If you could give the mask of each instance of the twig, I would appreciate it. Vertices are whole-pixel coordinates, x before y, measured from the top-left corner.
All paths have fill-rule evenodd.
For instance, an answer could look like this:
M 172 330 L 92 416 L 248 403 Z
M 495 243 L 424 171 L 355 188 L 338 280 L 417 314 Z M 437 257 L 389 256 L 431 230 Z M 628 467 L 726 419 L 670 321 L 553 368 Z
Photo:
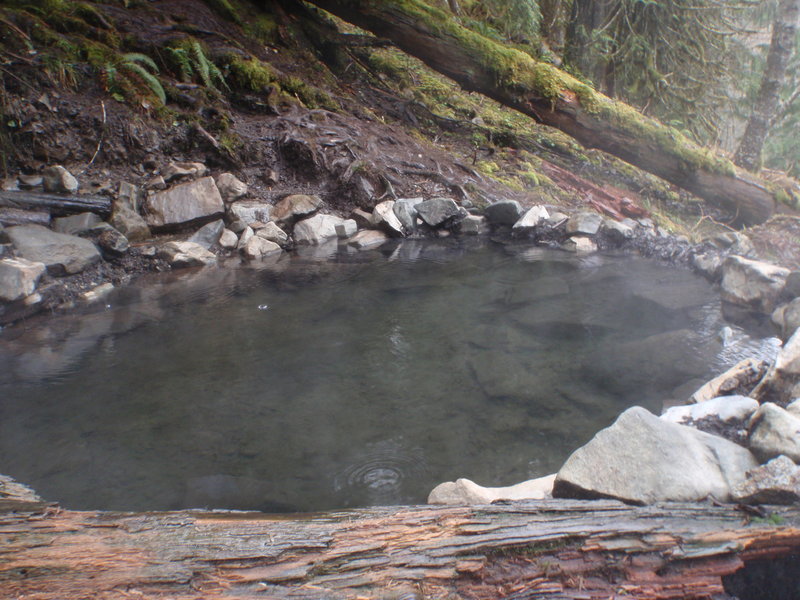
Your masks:
M 94 162 L 100 151 L 103 143 L 106 130 L 106 126 L 107 116 L 105 106 L 103 101 L 101 101 L 102 117 L 102 121 L 101 132 L 99 140 L 95 151 L 89 162 L 83 170 L 81 170 L 79 174 L 85 173 Z

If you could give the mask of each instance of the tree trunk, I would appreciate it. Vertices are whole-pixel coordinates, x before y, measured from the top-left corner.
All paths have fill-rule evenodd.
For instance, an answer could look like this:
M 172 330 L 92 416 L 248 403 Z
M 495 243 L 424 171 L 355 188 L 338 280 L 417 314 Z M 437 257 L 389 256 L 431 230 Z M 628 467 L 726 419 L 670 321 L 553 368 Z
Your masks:
M 629 106 L 609 99 L 551 65 L 535 61 L 529 55 L 498 44 L 460 26 L 444 11 L 434 9 L 418 0 L 399 2 L 376 2 L 369 0 L 310 0 L 316 5 L 352 23 L 389 39 L 406 52 L 417 57 L 434 69 L 453 79 L 466 89 L 480 92 L 543 123 L 560 129 L 587 146 L 601 149 L 704 198 L 708 203 L 731 212 L 730 222 L 736 225 L 751 225 L 763 222 L 773 214 L 775 207 L 774 193 L 767 183 L 734 167 L 732 163 L 693 143 L 678 132 L 642 115 Z
M 776 114 L 780 101 L 780 94 L 784 81 L 788 64 L 794 47 L 800 9 L 800 0 L 780 0 L 777 13 L 772 29 L 772 37 L 765 70 L 752 112 L 734 159 L 735 164 L 750 171 L 758 171 L 761 166 L 762 149 L 768 134 L 771 121 Z
M 92 212 L 104 217 L 108 216 L 111 211 L 111 201 L 108 197 L 92 196 L 72 196 L 55 194 L 11 191 L 13 192 L 0 191 L 0 207 L 46 211 L 55 216 L 61 216 L 86 212 Z
M 608 18 L 618 0 L 573 0 L 572 11 L 567 31 L 566 48 L 565 56 L 568 63 L 576 68 L 585 76 L 593 80 L 597 87 L 603 79 L 607 65 L 607 61 L 603 55 L 598 52 L 598 47 L 594 42 L 593 38 L 596 31 L 601 29 L 607 24 Z
M 773 570 L 761 585 L 759 597 L 775 597 L 768 586 L 778 584 L 780 575 L 799 578 L 799 571 L 777 572 L 800 548 L 800 511 L 780 508 L 780 516 L 757 525 L 736 508 L 681 504 L 633 508 L 614 501 L 544 501 L 473 507 L 421 506 L 365 509 L 304 516 L 269 515 L 256 513 L 192 511 L 136 514 L 65 511 L 39 503 L 0 499 L 0 597 L 45 600 L 111 599 L 208 600 L 256 598 L 301 598 L 306 600 L 377 599 L 609 598 L 621 595 L 639 599 L 708 598 L 724 592 L 725 578 L 734 572 L 746 584 L 750 561 L 768 561 Z

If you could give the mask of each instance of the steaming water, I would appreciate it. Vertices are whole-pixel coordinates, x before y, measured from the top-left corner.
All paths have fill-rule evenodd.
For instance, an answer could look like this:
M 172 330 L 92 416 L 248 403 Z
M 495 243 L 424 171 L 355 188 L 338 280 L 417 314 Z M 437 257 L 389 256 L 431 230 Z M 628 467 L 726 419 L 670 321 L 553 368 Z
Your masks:
M 735 328 L 723 335 L 718 294 L 693 274 L 637 258 L 580 257 L 523 246 L 488 246 L 466 250 L 452 243 L 404 244 L 391 255 L 368 253 L 322 263 L 293 259 L 259 269 L 227 269 L 142 282 L 113 296 L 105 310 L 6 329 L 0 343 L 0 471 L 33 486 L 42 496 L 76 509 L 169 509 L 207 507 L 293 511 L 423 501 L 436 483 L 464 476 L 484 485 L 506 485 L 555 471 L 567 456 L 630 405 L 640 404 L 658 413 L 664 399 L 687 397 L 700 382 L 747 355 L 771 355 L 775 340 L 758 340 Z

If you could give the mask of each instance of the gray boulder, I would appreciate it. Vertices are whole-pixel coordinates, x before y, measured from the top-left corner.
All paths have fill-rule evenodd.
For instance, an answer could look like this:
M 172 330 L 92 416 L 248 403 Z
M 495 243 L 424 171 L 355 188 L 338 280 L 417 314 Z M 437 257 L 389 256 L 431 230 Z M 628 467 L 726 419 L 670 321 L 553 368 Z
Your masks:
M 566 225 L 566 232 L 570 235 L 582 235 L 591 236 L 597 234 L 603 224 L 603 216 L 596 212 L 584 211 L 571 216 Z
M 546 222 L 550 216 L 547 210 L 544 206 L 534 206 L 526 211 L 512 226 L 512 231 L 520 233 L 532 230 Z
M 781 455 L 787 456 L 794 461 L 800 461 L 800 418 L 773 403 L 767 402 L 760 406 L 751 419 L 749 426 L 750 432 L 748 441 L 750 449 L 762 462 Z
M 110 219 L 109 223 L 130 241 L 140 241 L 151 237 L 151 233 L 149 228 L 142 216 L 123 205 L 117 205 L 114 210 Z
M 708 253 L 700 253 L 692 255 L 691 262 L 693 268 L 707 279 L 712 281 L 716 281 L 721 277 L 723 260 L 715 251 Z
M 336 231 L 338 239 L 345 239 L 349 238 L 357 233 L 358 227 L 354 219 L 348 219 L 335 226 Z
M 102 219 L 96 214 L 88 212 L 78 214 L 65 217 L 57 218 L 52 221 L 52 227 L 54 231 L 70 235 L 79 235 L 87 232 L 101 223 Z
M 216 180 L 216 183 L 224 202 L 232 202 L 237 200 L 247 194 L 248 189 L 247 184 L 243 182 L 230 173 L 225 172 L 219 175 Z
M 30 261 L 44 263 L 49 273 L 55 276 L 60 276 L 78 273 L 101 260 L 101 255 L 94 243 L 84 238 L 58 233 L 39 225 L 22 225 L 9 228 L 6 231 L 18 257 L 24 258 Z
M 216 263 L 216 256 L 212 253 L 200 245 L 193 242 L 184 241 L 184 242 L 173 241 L 165 243 L 158 251 L 159 256 L 167 261 L 173 268 L 200 267 L 210 265 Z
M 763 262 L 748 259 L 738 256 L 730 256 L 723 262 L 721 288 L 723 301 L 764 313 L 770 313 L 774 310 L 776 301 L 780 295 L 790 272 L 788 269 Z
M 624 412 L 613 425 L 601 431 L 587 444 L 572 454 L 558 473 L 553 490 L 553 497 L 598 498 L 614 498 L 638 504 L 648 504 L 661 501 L 698 501 L 711 496 L 724 502 L 731 498 L 731 490 L 742 482 L 746 471 L 757 466 L 755 459 L 748 450 L 722 438 L 662 420 L 640 407 L 632 407 Z
M 244 256 L 252 260 L 261 258 L 274 253 L 281 252 L 281 247 L 276 243 L 255 235 L 250 238 L 244 245 L 242 249 Z
M 296 243 L 301 245 L 305 244 L 309 245 L 318 244 L 328 239 L 337 237 L 336 226 L 344 223 L 345 219 L 331 215 L 317 214 L 309 218 L 298 222 L 295 226 L 293 236 Z
M 166 190 L 150 194 L 146 201 L 146 222 L 152 228 L 166 228 L 198 221 L 206 221 L 221 217 L 224 212 L 224 204 L 212 177 L 204 177 L 197 180 L 181 184 Z
M 754 468 L 748 471 L 744 480 L 732 490 L 732 496 L 734 501 L 747 504 L 794 504 L 800 502 L 800 468 L 789 458 L 781 455 L 760 466 Z
M 251 225 L 256 222 L 265 223 L 270 221 L 272 206 L 265 203 L 253 200 L 240 200 L 229 205 L 227 209 L 229 220 L 234 221 L 239 220 L 243 222 L 247 225 Z
M 222 219 L 206 224 L 189 237 L 187 241 L 199 244 L 202 248 L 209 249 L 216 244 L 217 244 L 225 228 L 224 221 Z
M 240 234 L 237 246 L 238 249 L 241 250 L 245 247 L 245 244 L 255 235 L 254 231 L 251 227 L 247 226 Z
M 518 222 L 523 213 L 521 205 L 516 201 L 502 200 L 489 205 L 484 210 L 484 215 L 490 224 L 497 225 L 512 226 Z
M 486 218 L 482 216 L 473 215 L 469 215 L 460 222 L 459 227 L 460 232 L 465 235 L 479 235 L 488 232 L 488 224 Z
M 30 295 L 34 292 L 40 278 L 47 269 L 43 263 L 30 261 L 23 258 L 5 258 L 0 261 L 0 300 L 8 302 L 15 301 Z
M 228 229 L 224 229 L 218 241 L 220 247 L 229 250 L 236 248 L 238 244 L 238 236 L 232 231 Z
M 387 200 L 376 205 L 373 210 L 372 215 L 372 225 L 377 228 L 383 229 L 389 235 L 395 237 L 402 237 L 404 234 L 404 229 L 401 222 L 394 212 L 394 208 L 395 202 L 391 200 Z
M 416 221 L 418 214 L 416 206 L 425 200 L 420 197 L 418 198 L 405 198 L 399 199 L 394 203 L 393 212 L 401 224 L 405 233 L 409 234 L 416 229 Z
M 79 184 L 76 178 L 68 171 L 63 167 L 59 165 L 47 167 L 42 173 L 42 181 L 44 192 L 61 193 L 74 193 L 79 189 Z
M 167 166 L 163 168 L 161 174 L 164 180 L 168 183 L 179 179 L 203 177 L 207 173 L 208 169 L 203 163 L 197 162 L 170 162 Z
M 462 219 L 467 215 L 462 215 L 457 204 L 451 198 L 434 198 L 420 203 L 415 206 L 419 215 L 425 223 L 431 227 L 444 227 Z
M 287 222 L 291 223 L 298 219 L 316 212 L 322 205 L 322 199 L 315 195 L 296 194 L 285 197 L 274 206 L 271 212 L 272 219 L 278 223 Z
M 288 243 L 288 235 L 275 223 L 269 220 L 264 227 L 260 228 L 256 231 L 256 235 L 261 238 L 272 242 L 282 246 Z
M 611 218 L 604 218 L 601 229 L 602 233 L 611 240 L 620 243 L 632 238 L 635 233 L 635 228 L 626 223 L 623 223 Z
M 800 325 L 800 298 L 796 298 L 787 304 L 782 305 L 775 309 L 771 316 L 772 323 L 779 329 L 781 339 L 785 341 L 793 335 Z

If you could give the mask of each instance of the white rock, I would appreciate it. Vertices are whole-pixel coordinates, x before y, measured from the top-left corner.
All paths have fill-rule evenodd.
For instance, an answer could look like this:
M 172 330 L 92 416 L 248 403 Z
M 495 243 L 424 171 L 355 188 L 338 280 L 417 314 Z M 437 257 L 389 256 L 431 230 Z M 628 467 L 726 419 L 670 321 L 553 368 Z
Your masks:
M 250 239 L 254 236 L 254 230 L 249 226 L 244 229 L 240 235 L 237 246 L 238 250 L 242 250 Z
M 257 222 L 266 223 L 270 221 L 272 206 L 266 203 L 255 200 L 240 200 L 229 205 L 227 209 L 230 221 L 240 220 L 249 226 Z
M 295 194 L 285 197 L 274 206 L 272 210 L 272 219 L 277 222 L 291 222 L 297 219 L 315 212 L 322 206 L 322 201 L 318 196 L 312 195 Z
M 259 228 L 256 233 L 257 236 L 280 245 L 285 245 L 288 241 L 288 235 L 275 223 L 271 221 L 265 223 L 263 227 Z
M 108 282 L 97 286 L 83 293 L 81 296 L 84 302 L 91 303 L 104 299 L 110 292 L 114 290 L 114 285 Z
M 580 235 L 591 236 L 596 234 L 599 230 L 603 223 L 603 216 L 595 212 L 583 211 L 572 216 L 567 223 L 566 228 L 567 233 L 571 235 Z
M 723 262 L 722 269 L 721 296 L 724 301 L 764 313 L 771 313 L 790 273 L 789 269 L 737 256 L 730 256 Z
M 531 230 L 547 221 L 551 217 L 545 207 L 537 205 L 527 210 L 517 222 L 513 224 L 512 231 L 521 232 Z
M 338 239 L 345 239 L 349 238 L 357 233 L 358 227 L 354 219 L 347 219 L 342 223 L 335 226 Z
M 219 175 L 216 179 L 216 183 L 224 202 L 232 202 L 246 195 L 248 190 L 247 184 L 240 180 L 232 174 L 227 172 Z
M 783 454 L 796 462 L 800 461 L 800 418 L 773 403 L 767 402 L 762 405 L 752 417 L 749 426 L 749 446 L 752 451 L 762 462 Z
M 23 258 L 7 258 L 0 260 L 0 300 L 9 302 L 18 300 L 30 295 L 34 292 L 40 278 L 46 270 L 45 264 L 27 260 Z
M 158 251 L 159 256 L 168 261 L 173 268 L 196 267 L 209 265 L 216 262 L 216 256 L 198 244 L 191 242 L 184 241 L 184 242 L 173 241 L 165 243 Z
M 361 230 L 348 240 L 348 245 L 360 250 L 363 249 L 375 247 L 386 243 L 389 239 L 385 233 L 375 230 Z
M 567 251 L 576 253 L 577 254 L 590 254 L 597 251 L 597 245 L 591 238 L 578 235 L 576 235 L 566 240 L 561 244 L 561 248 Z
M 787 403 L 800 395 L 800 331 L 796 331 L 782 347 L 767 374 L 750 395 L 761 402 L 776 401 Z
M 733 501 L 748 504 L 797 504 L 800 500 L 800 468 L 792 460 L 785 456 L 779 456 L 762 465 L 747 472 L 746 479 L 733 490 Z
M 661 415 L 662 419 L 675 423 L 683 423 L 687 421 L 696 421 L 711 416 L 717 417 L 724 422 L 735 420 L 747 420 L 758 409 L 759 405 L 757 401 L 748 397 L 735 395 L 733 396 L 722 396 L 699 403 L 682 406 L 675 406 L 669 409 Z
M 296 244 L 318 244 L 328 239 L 337 237 L 336 226 L 344 223 L 345 219 L 331 215 L 317 214 L 309 218 L 296 223 L 293 234 Z
M 395 202 L 391 200 L 387 200 L 376 205 L 373 210 L 371 219 L 372 225 L 383 230 L 391 236 L 396 237 L 402 237 L 404 234 L 404 227 L 394 211 Z
M 236 248 L 238 244 L 238 236 L 232 231 L 226 228 L 222 233 L 219 240 L 219 244 L 222 248 L 230 250 Z
M 515 485 L 504 487 L 484 487 L 477 484 L 468 479 L 461 478 L 454 482 L 446 482 L 439 485 L 430 493 L 427 502 L 431 504 L 447 504 L 451 505 L 472 504 L 488 504 L 497 500 L 521 500 L 550 498 L 556 475 L 552 474 L 547 476 L 523 482 Z
M 79 189 L 79 184 L 76 178 L 62 166 L 57 165 L 46 168 L 42 173 L 44 191 L 58 193 L 74 193 Z
M 403 227 L 403 231 L 407 234 L 413 232 L 416 228 L 416 221 L 418 214 L 416 206 L 425 200 L 421 197 L 416 198 L 403 198 L 399 199 L 394 203 L 393 210 L 394 214 L 399 220 Z
M 146 222 L 152 228 L 166 227 L 178 225 L 201 219 L 209 220 L 213 217 L 221 217 L 224 212 L 224 204 L 212 177 L 204 177 L 198 180 L 178 185 L 165 191 L 151 193 L 146 200 Z
M 767 369 L 767 363 L 754 358 L 748 358 L 741 361 L 720 375 L 707 382 L 693 393 L 688 400 L 689 403 L 700 403 L 721 396 L 728 395 L 735 392 L 746 393 L 750 392 L 765 374 Z
M 247 241 L 242 249 L 242 253 L 249 259 L 257 259 L 277 252 L 281 252 L 281 247 L 276 243 L 260 237 L 258 236 L 253 236 Z
M 208 169 L 203 163 L 197 162 L 170 162 L 166 167 L 162 169 L 162 178 L 168 183 L 180 178 L 193 177 L 202 177 L 207 173 Z

